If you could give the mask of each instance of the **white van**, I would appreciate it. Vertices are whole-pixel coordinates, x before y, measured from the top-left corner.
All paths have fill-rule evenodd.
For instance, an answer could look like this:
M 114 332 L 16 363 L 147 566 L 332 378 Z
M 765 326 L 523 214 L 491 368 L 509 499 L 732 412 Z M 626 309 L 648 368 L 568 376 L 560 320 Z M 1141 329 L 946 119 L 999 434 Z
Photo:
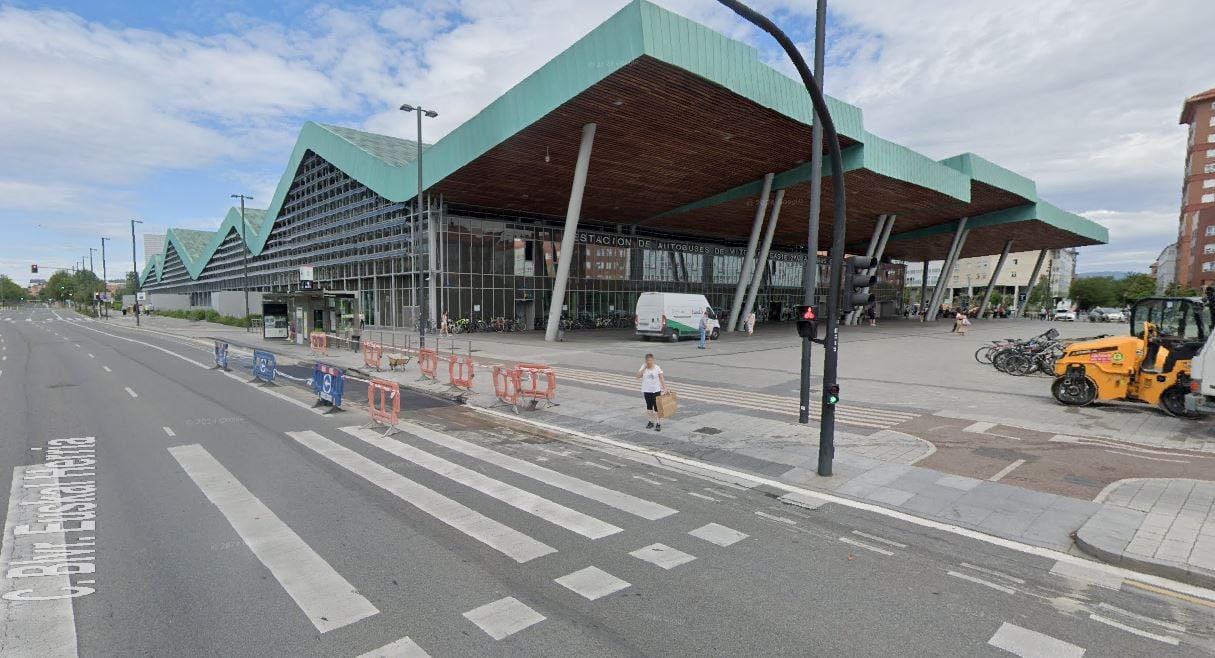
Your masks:
M 656 337 L 664 338 L 671 341 L 676 341 L 681 337 L 698 337 L 701 314 L 707 314 L 706 335 L 712 339 L 717 339 L 720 332 L 720 324 L 705 295 L 692 294 L 648 292 L 640 294 L 636 307 L 636 334 L 646 340 Z

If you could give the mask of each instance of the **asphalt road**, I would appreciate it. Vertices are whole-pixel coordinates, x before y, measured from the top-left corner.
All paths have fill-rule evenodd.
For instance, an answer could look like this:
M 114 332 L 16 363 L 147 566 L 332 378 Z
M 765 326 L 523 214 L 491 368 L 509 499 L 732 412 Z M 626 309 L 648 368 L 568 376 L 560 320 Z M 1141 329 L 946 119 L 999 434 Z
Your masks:
M 1023 655 L 1212 655 L 1215 651 L 1215 602 L 1163 592 L 1092 566 L 1078 573 L 1073 563 L 834 504 L 808 509 L 785 504 L 760 487 L 726 483 L 651 463 L 626 451 L 604 451 L 501 425 L 474 412 L 418 396 L 404 398 L 405 430 L 387 440 L 356 428 L 367 420 L 362 408 L 320 416 L 301 386 L 265 388 L 245 384 L 247 373 L 210 371 L 203 351 L 153 334 L 114 328 L 46 308 L 0 312 L 0 491 L 16 495 L 0 507 L 5 529 L 0 569 L 0 656 L 265 655 L 308 656 L 409 655 L 414 647 L 435 656 L 506 655 Z

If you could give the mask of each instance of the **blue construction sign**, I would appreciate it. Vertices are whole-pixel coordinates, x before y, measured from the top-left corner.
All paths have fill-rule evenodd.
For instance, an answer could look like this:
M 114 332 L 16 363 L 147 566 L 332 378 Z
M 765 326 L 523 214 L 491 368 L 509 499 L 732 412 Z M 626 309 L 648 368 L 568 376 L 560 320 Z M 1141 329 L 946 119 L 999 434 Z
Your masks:
M 227 370 L 228 366 L 228 352 L 229 344 L 226 342 L 215 340 L 214 343 L 214 357 L 215 367 Z
M 312 387 L 314 392 L 320 400 L 331 403 L 334 407 L 340 407 L 344 390 L 344 377 L 342 369 L 329 365 L 316 362 L 312 379 Z
M 257 379 L 270 383 L 274 382 L 276 373 L 276 359 L 274 354 L 267 351 L 258 350 L 254 350 L 254 362 L 253 364 L 254 374 Z

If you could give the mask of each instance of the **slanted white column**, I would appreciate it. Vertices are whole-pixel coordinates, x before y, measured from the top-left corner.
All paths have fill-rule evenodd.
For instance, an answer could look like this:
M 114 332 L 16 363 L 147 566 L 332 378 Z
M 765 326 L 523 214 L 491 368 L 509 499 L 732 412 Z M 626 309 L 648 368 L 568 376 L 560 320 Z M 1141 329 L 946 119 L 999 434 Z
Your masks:
M 875 260 L 873 265 L 868 271 L 868 275 L 872 276 L 878 273 L 879 269 L 879 265 L 882 258 L 894 224 L 898 215 L 888 214 L 877 245 L 872 255 Z M 860 314 L 854 314 L 856 324 L 860 323 Z M 867 286 L 863 291 L 866 293 L 870 292 Z
M 1005 243 L 1000 257 L 992 274 L 988 285 L 985 290 L 978 314 L 980 318 L 983 317 L 988 308 L 991 295 L 1003 267 L 1010 252 L 1013 241 L 1009 238 Z
M 755 253 L 773 179 L 775 173 L 767 173 L 764 178 L 762 189 L 746 251 L 744 255 L 739 279 L 731 306 L 731 311 L 726 328 L 727 331 L 735 331 L 737 326 L 747 284 L 750 280 Z
M 873 257 L 877 245 L 884 231 L 884 228 L 889 215 L 883 214 L 879 215 L 870 239 L 866 252 L 866 257 Z M 848 325 L 855 324 L 855 321 L 859 321 L 860 315 L 855 309 L 850 309 L 845 317 L 843 324 Z
M 1038 283 L 1038 278 L 1048 250 L 1044 249 L 1040 251 L 1031 275 L 1027 288 L 1026 298 L 1025 302 L 1018 302 L 1016 316 L 1023 317 L 1025 312 L 1028 301 Z M 1049 297 L 1049 290 L 1046 295 Z
M 771 213 L 757 260 L 751 284 L 741 316 L 744 319 L 748 317 L 752 311 L 766 268 L 767 261 L 786 190 L 780 188 L 775 196 Z
M 925 320 L 925 315 L 924 310 L 928 301 L 927 296 L 928 278 L 930 261 L 923 261 L 922 276 L 920 291 L 918 308 L 921 321 Z
M 563 233 L 556 277 L 553 288 L 546 328 L 545 341 L 552 342 L 556 340 L 572 261 L 580 212 L 596 128 L 596 123 L 588 123 L 583 126 L 581 142 L 578 154 Z
M 964 243 L 967 231 L 966 226 L 968 218 L 964 217 L 959 220 L 951 246 L 939 274 L 928 310 L 932 314 L 927 317 L 935 320 L 937 312 L 942 301 L 947 277 L 951 276 L 952 270 Z

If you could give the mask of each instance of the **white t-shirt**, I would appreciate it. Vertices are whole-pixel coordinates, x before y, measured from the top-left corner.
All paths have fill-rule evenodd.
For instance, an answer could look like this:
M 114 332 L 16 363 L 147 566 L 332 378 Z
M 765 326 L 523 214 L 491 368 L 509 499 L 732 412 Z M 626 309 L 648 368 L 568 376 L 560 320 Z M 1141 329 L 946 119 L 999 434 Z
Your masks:
M 662 387 L 660 377 L 663 373 L 662 369 L 656 365 L 652 368 L 645 368 L 643 364 L 641 383 L 641 389 L 643 393 L 658 393 L 662 391 Z

